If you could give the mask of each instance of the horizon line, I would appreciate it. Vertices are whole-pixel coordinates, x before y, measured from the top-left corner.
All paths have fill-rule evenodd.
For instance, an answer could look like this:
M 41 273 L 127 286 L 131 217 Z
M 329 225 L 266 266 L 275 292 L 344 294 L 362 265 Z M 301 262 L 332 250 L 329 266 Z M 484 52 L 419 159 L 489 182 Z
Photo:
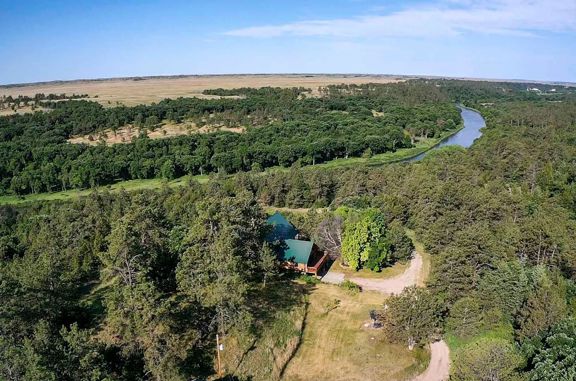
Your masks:
M 465 80 L 495 82 L 524 83 L 553 84 L 561 85 L 576 86 L 576 82 L 559 80 L 547 80 L 512 78 L 497 78 L 456 76 L 442 75 L 406 74 L 366 73 L 357 73 L 353 72 L 345 73 L 299 72 L 285 72 L 283 73 L 216 73 L 194 74 L 175 74 L 157 75 L 104 77 L 48 80 L 43 81 L 0 84 L 0 88 L 29 87 L 29 86 L 72 83 L 77 82 L 97 82 L 102 81 L 127 80 L 172 79 L 195 77 L 222 77 L 245 76 L 329 76 L 336 77 L 340 76 L 344 77 L 348 76 L 365 77 L 395 77 L 411 79 L 438 79 Z

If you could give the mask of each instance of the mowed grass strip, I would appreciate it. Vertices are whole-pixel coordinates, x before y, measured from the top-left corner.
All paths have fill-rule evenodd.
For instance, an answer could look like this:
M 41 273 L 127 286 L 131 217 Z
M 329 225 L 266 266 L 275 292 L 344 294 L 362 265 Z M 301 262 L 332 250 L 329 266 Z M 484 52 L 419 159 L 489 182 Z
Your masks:
M 12 195 L 0 196 L 0 205 L 16 204 L 20 204 L 39 201 L 66 200 L 70 200 L 88 195 L 94 192 L 100 192 L 104 191 L 117 192 L 122 190 L 127 191 L 135 191 L 151 189 L 158 189 L 164 186 L 171 187 L 181 186 L 186 184 L 190 181 L 196 181 L 200 183 L 207 183 L 209 178 L 207 175 L 199 176 L 186 176 L 170 181 L 158 178 L 154 179 L 142 179 L 123 181 L 111 185 L 79 190 L 77 189 L 56 192 L 33 194 L 22 196 Z

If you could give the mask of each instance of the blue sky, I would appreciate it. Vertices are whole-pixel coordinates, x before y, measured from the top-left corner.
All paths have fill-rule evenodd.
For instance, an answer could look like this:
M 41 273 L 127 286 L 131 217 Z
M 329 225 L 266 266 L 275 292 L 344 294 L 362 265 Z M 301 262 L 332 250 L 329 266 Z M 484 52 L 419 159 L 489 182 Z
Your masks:
M 0 41 L 0 84 L 66 79 L 182 74 L 271 73 L 367 73 L 437 75 L 492 78 L 576 81 L 576 0 L 432 0 L 428 1 L 324 0 L 253 0 L 168 1 L 134 0 L 80 0 L 28 1 L 0 0 L 0 23 L 2 30 Z

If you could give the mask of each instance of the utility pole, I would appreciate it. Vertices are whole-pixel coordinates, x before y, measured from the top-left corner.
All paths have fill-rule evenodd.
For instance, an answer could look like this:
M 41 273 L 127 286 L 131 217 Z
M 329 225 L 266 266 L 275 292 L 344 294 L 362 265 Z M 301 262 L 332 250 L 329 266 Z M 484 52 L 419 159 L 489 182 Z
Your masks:
M 221 375 L 221 363 L 220 352 L 222 347 L 221 347 L 219 339 L 219 334 L 216 334 L 217 354 L 217 363 L 218 367 L 217 369 L 217 373 L 220 378 Z

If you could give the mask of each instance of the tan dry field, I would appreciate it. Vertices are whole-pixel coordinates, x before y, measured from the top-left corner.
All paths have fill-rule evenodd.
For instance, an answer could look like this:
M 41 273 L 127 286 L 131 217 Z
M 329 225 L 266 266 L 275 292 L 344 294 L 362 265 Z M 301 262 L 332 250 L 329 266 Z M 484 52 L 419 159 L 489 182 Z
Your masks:
M 158 102 L 166 98 L 189 97 L 208 97 L 202 94 L 202 90 L 220 88 L 229 89 L 243 87 L 301 87 L 312 88 L 316 93 L 319 86 L 334 84 L 388 83 L 402 81 L 407 78 L 398 76 L 362 75 L 310 75 L 215 75 L 171 77 L 151 77 L 120 79 L 86 80 L 54 82 L 33 84 L 28 84 L 20 86 L 0 87 L 0 95 L 11 96 L 23 95 L 32 96 L 37 93 L 74 94 L 88 94 L 92 99 L 104 105 L 114 105 L 118 102 L 128 106 Z
M 14 112 L 12 109 L 4 109 L 0 110 L 0 116 L 10 115 L 15 114 L 21 114 L 28 113 L 36 111 L 44 111 L 47 109 L 41 108 L 37 108 L 33 111 L 31 107 L 21 107 Z

